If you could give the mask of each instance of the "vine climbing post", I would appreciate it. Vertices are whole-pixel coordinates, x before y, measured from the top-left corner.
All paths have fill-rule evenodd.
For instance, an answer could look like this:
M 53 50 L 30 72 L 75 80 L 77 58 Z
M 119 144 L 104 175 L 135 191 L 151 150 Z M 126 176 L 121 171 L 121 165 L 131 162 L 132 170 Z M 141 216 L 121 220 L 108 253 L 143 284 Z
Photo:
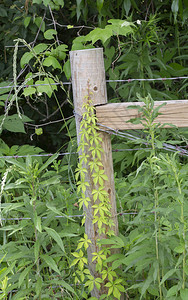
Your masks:
M 82 120 L 82 116 L 85 111 L 83 105 L 88 95 L 92 97 L 92 102 L 94 106 L 99 105 L 106 104 L 107 102 L 106 82 L 103 55 L 103 48 L 98 48 L 96 49 L 92 49 L 73 51 L 70 52 L 70 56 L 72 80 L 72 84 L 74 103 L 74 107 L 76 122 L 78 145 L 81 139 L 80 130 L 81 132 L 80 124 Z M 84 206 L 84 212 L 86 217 L 85 224 L 85 232 L 91 241 L 91 243 L 87 249 L 89 270 L 95 279 L 98 276 L 95 268 L 97 262 L 92 261 L 93 253 L 99 252 L 99 245 L 97 244 L 97 240 L 108 237 L 104 234 L 100 234 L 95 223 L 93 224 L 94 213 L 92 196 L 92 191 L 97 188 L 94 183 L 89 170 L 89 164 L 92 160 L 92 156 L 88 154 L 87 163 L 83 166 L 87 170 L 86 179 L 89 184 L 86 190 L 86 196 L 92 200 L 89 203 L 88 207 Z M 111 140 L 110 135 L 101 131 L 100 135 L 102 139 L 101 146 L 104 151 L 101 155 L 101 159 L 103 166 L 104 174 L 108 176 L 108 181 L 105 181 L 104 186 L 105 190 L 108 194 L 109 198 L 109 207 L 111 207 L 111 215 L 114 224 L 113 229 L 116 236 L 118 233 L 118 226 L 116 205 L 115 196 L 114 176 L 112 159 Z M 105 293 L 105 285 L 99 290 L 94 288 L 91 295 L 99 299 L 100 295 Z M 110 231 L 113 228 L 109 228 Z

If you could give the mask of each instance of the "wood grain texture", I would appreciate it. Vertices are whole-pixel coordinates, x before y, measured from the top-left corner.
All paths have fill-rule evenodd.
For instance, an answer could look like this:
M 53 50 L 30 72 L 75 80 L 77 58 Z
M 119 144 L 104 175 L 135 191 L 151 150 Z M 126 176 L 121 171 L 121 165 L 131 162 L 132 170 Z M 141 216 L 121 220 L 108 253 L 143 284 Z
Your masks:
M 145 104 L 142 102 L 128 102 L 126 103 L 113 103 L 100 106 L 96 106 L 96 116 L 98 120 L 98 123 L 116 130 L 140 129 L 144 129 L 143 128 L 142 124 L 133 124 L 127 121 L 133 118 L 139 117 L 138 110 L 136 109 L 128 108 L 129 106 L 134 105 L 142 106 Z M 165 125 L 164 127 L 171 127 L 174 125 L 178 127 L 188 127 L 188 100 L 169 100 L 167 101 L 155 101 L 154 108 L 162 104 L 162 103 L 166 103 L 166 105 L 162 106 L 158 112 L 163 113 L 157 117 L 155 122 L 158 122 L 162 124 L 169 123 L 169 125 Z
M 82 106 L 88 93 L 88 84 L 91 93 L 92 91 L 92 98 L 94 105 L 98 105 L 107 103 L 106 83 L 104 66 L 103 55 L 103 49 L 98 48 L 96 49 L 82 50 L 70 52 L 71 71 L 72 77 L 72 83 L 74 103 L 74 109 L 75 111 L 78 145 L 80 141 L 80 127 L 81 117 L 84 111 Z M 108 177 L 109 181 L 105 183 L 105 188 L 109 195 L 112 217 L 115 223 L 115 228 L 114 228 L 116 235 L 118 232 L 118 227 L 116 206 L 113 168 L 111 144 L 111 140 L 110 135 L 106 133 L 102 133 L 102 147 L 105 151 L 102 155 L 102 161 L 105 173 Z M 99 277 L 95 270 L 95 262 L 92 262 L 92 253 L 99 251 L 96 241 L 98 239 L 105 238 L 105 236 L 99 236 L 96 224 L 92 224 L 93 214 L 93 201 L 91 201 L 88 208 L 84 207 L 84 211 L 86 215 L 85 231 L 92 243 L 88 250 L 89 269 L 94 277 Z M 88 171 L 86 179 L 90 185 L 86 192 L 86 196 L 92 199 L 92 189 L 98 189 L 98 186 L 94 186 L 92 178 L 87 164 L 85 167 Z M 91 295 L 99 299 L 101 294 L 105 293 L 107 289 L 103 286 L 99 292 L 95 287 Z M 91 161 L 92 157 L 89 158 Z

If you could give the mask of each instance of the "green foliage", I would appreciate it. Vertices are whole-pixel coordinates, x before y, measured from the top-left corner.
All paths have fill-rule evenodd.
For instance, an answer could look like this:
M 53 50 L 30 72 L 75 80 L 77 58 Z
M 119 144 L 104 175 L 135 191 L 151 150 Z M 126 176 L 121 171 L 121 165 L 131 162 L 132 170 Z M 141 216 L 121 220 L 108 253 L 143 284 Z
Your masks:
M 81 163 L 87 163 L 87 156 L 81 156 L 78 166 L 74 155 L 68 155 L 59 160 L 36 158 L 1 159 L 0 165 L 2 181 L 0 198 L 1 202 L 0 259 L 2 258 L 0 274 L 1 290 L 0 298 L 6 299 L 8 292 L 11 299 L 56 299 L 87 299 L 95 285 L 99 290 L 105 280 L 109 295 L 102 295 L 100 299 L 118 299 L 123 290 L 122 281 L 126 288 L 126 297 L 132 299 L 187 299 L 187 278 L 188 274 L 187 259 L 187 159 L 176 155 L 166 155 L 162 148 L 164 143 L 187 146 L 188 133 L 186 129 L 175 129 L 167 130 L 154 123 L 159 111 L 153 108 L 153 100 L 187 99 L 187 80 L 170 81 L 168 77 L 187 76 L 187 31 L 188 5 L 186 0 L 159 1 L 119 0 L 79 0 L 75 1 L 51 0 L 16 1 L 2 0 L 0 6 L 1 23 L 0 28 L 0 68 L 1 72 L 0 87 L 9 86 L 0 90 L 1 127 L 0 156 L 35 154 L 56 151 L 60 148 L 70 153 L 76 152 L 75 123 L 72 118 L 66 123 L 52 126 L 51 120 L 63 119 L 72 115 L 71 92 L 61 82 L 71 79 L 68 49 L 76 50 L 104 46 L 106 77 L 111 80 L 131 80 L 122 83 L 112 82 L 108 83 L 108 96 L 110 102 L 137 101 L 137 92 L 141 95 L 140 100 L 146 101 L 146 106 L 139 109 L 143 117 L 131 121 L 146 124 L 143 132 L 129 132 L 138 136 L 137 142 L 128 141 L 112 137 L 112 149 L 133 149 L 133 151 L 119 151 L 113 153 L 117 196 L 118 210 L 126 214 L 119 217 L 119 236 L 115 237 L 110 230 L 108 239 L 99 241 L 101 252 L 94 254 L 93 259 L 101 276 L 95 278 L 90 274 L 87 264 L 86 252 L 90 242 L 79 222 L 75 222 L 67 215 L 78 214 L 77 208 L 92 204 L 95 211 L 94 222 L 103 233 L 106 224 L 111 226 L 107 195 L 103 187 L 106 180 L 101 160 L 100 136 L 96 133 L 92 135 L 82 128 L 82 135 L 88 138 L 93 159 L 89 166 L 93 181 L 99 187 L 94 189 L 92 200 L 85 197 L 83 192 L 87 189 L 86 170 Z M 159 77 L 167 79 L 162 81 L 135 81 L 130 79 L 155 79 Z M 19 48 L 15 52 L 12 73 L 13 40 Z M 119 249 L 122 253 L 110 255 L 110 249 Z M 79 202 L 75 190 L 75 178 L 78 182 L 77 189 L 79 195 Z M 26 70 L 17 80 L 20 68 Z M 85 151 L 87 145 L 82 143 L 81 150 Z M 72 288 L 73 272 L 75 276 L 75 284 Z M 96 120 L 90 116 L 89 120 L 95 124 Z M 39 126 L 46 122 L 47 127 Z M 69 125 L 69 137 L 66 131 Z M 75 261 L 71 258 L 72 251 Z M 62 218 L 56 219 L 57 214 Z
M 12 294 L 12 299 L 17 299 L 21 297 L 34 297 L 34 299 L 41 299 L 44 295 L 47 299 L 54 295 L 66 298 L 69 293 L 77 298 L 76 293 L 70 284 L 71 282 L 69 266 L 71 262 L 68 254 L 70 250 L 70 237 L 73 236 L 76 238 L 80 231 L 79 225 L 71 218 L 67 216 L 68 206 L 72 206 L 76 198 L 71 195 L 69 190 L 64 188 L 61 184 L 61 172 L 57 173 L 49 169 L 50 165 L 55 161 L 57 155 L 51 157 L 42 165 L 39 160 L 33 159 L 29 156 L 25 160 L 21 159 L 14 160 L 7 158 L 5 163 L 9 165 L 9 172 L 4 175 L 1 191 L 2 196 L 1 211 L 1 220 L 0 237 L 1 241 L 0 256 L 4 268 L 2 273 L 3 279 L 1 288 L 4 293 L 8 291 Z M 9 277 L 5 277 L 9 272 L 13 273 Z

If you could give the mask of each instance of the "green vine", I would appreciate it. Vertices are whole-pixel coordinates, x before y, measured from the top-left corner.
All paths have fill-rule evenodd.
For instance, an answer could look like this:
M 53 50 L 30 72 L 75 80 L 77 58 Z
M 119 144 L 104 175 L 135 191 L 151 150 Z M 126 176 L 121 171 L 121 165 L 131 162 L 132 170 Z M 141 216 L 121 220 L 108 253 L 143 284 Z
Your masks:
M 108 181 L 108 177 L 105 173 L 101 159 L 101 155 L 104 150 L 103 150 L 101 145 L 102 139 L 100 135 L 94 108 L 91 97 L 92 95 L 88 90 L 88 96 L 85 97 L 85 101 L 83 105 L 84 112 L 82 116 L 82 120 L 80 126 L 81 130 L 80 133 L 81 137 L 78 149 L 79 153 L 79 162 L 76 171 L 77 191 L 80 196 L 79 203 L 79 209 L 81 209 L 84 205 L 87 209 L 89 205 L 92 205 L 93 211 L 93 217 L 92 222 L 95 226 L 99 235 L 108 239 L 109 238 L 115 235 L 113 228 L 115 224 L 114 224 L 111 212 L 111 207 L 108 193 L 105 189 L 105 181 Z M 82 250 L 84 248 L 85 252 L 91 243 L 91 241 L 85 233 L 84 238 L 80 238 L 76 252 L 72 253 L 75 258 L 72 263 L 72 266 L 77 264 L 77 269 L 75 273 L 75 283 L 80 281 L 84 282 L 84 280 L 89 293 L 92 291 L 95 285 L 98 290 L 100 290 L 102 283 L 108 293 L 101 295 L 100 299 L 120 299 L 121 292 L 124 292 L 124 288 L 122 284 L 122 279 L 118 278 L 117 274 L 108 264 L 106 260 L 111 253 L 109 245 L 104 247 L 97 241 L 98 252 L 92 254 L 92 262 L 96 262 L 96 271 L 99 277 L 95 278 L 91 274 L 88 268 L 88 261 Z M 92 189 L 92 199 L 86 196 L 86 190 L 89 185 L 87 178 L 87 173 L 90 172 L 89 177 L 93 179 L 93 184 L 96 188 Z M 89 170 L 85 167 L 88 163 Z M 88 158 L 90 158 L 90 162 L 88 162 Z M 98 299 L 93 297 L 90 299 Z

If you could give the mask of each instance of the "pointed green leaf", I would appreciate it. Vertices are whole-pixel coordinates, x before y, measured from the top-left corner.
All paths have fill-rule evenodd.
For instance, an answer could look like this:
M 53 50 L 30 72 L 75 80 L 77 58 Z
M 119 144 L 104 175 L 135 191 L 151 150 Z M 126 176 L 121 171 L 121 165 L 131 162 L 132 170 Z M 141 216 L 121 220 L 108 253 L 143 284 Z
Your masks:
M 32 268 L 33 266 L 33 264 L 24 269 L 24 271 L 22 271 L 19 277 L 18 287 L 20 288 L 25 278 Z
M 47 265 L 56 272 L 60 275 L 61 275 L 61 274 L 56 264 L 56 263 L 52 257 L 45 254 L 40 256 L 42 260 L 44 260 Z
M 44 227 L 45 231 L 47 232 L 50 237 L 51 235 L 52 240 L 53 238 L 59 246 L 63 252 L 65 252 L 64 245 L 62 240 L 58 233 L 53 229 L 52 228 Z

